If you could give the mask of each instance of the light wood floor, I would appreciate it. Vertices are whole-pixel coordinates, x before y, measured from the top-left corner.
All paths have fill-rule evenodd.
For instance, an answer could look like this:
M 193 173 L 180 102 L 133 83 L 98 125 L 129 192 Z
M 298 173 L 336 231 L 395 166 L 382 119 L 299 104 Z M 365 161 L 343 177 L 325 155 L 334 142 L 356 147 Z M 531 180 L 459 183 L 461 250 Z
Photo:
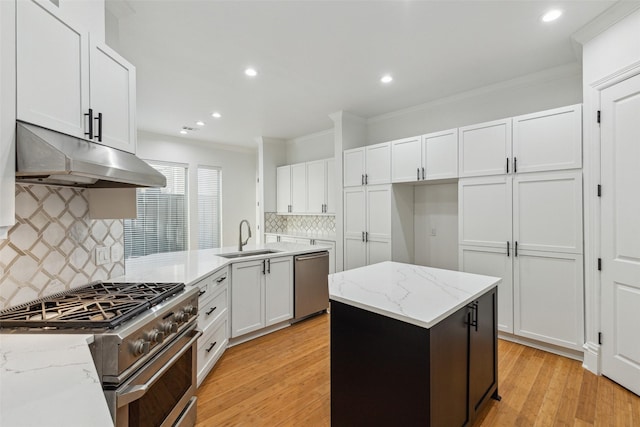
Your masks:
M 322 315 L 244 344 L 228 349 L 198 391 L 198 426 L 330 426 L 330 412 L 329 315 Z M 502 402 L 491 401 L 474 426 L 503 426 L 640 426 L 640 398 L 608 379 L 596 376 L 582 368 L 580 362 L 509 342 L 499 340 L 499 392 L 502 397 Z

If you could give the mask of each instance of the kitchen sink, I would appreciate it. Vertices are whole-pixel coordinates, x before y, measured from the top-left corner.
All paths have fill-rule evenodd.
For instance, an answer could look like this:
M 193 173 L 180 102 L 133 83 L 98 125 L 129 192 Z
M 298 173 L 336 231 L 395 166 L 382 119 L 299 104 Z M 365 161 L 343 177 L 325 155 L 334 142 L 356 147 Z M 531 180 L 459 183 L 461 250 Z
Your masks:
M 273 250 L 259 250 L 257 251 L 247 251 L 239 252 L 235 253 L 223 254 L 218 255 L 218 256 L 229 259 L 233 259 L 253 256 L 264 255 L 276 253 L 280 252 L 281 251 Z

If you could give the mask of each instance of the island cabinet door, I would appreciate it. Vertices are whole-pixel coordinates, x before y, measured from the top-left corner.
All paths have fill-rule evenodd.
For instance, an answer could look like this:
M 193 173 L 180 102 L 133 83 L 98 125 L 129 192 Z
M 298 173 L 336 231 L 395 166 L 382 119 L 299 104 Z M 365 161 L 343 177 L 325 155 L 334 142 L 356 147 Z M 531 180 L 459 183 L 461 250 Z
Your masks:
M 495 288 L 470 304 L 469 339 L 469 411 L 473 419 L 483 403 L 493 395 L 497 388 L 497 293 Z

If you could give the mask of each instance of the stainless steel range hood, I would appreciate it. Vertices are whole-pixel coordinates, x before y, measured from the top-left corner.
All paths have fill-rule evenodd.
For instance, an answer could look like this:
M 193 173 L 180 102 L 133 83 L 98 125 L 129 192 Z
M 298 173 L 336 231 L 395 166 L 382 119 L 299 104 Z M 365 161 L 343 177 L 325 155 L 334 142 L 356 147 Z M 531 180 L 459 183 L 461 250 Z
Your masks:
M 166 186 L 166 180 L 164 176 L 133 154 L 67 135 L 30 124 L 18 121 L 16 139 L 16 181 L 20 182 L 92 188 L 160 187 Z

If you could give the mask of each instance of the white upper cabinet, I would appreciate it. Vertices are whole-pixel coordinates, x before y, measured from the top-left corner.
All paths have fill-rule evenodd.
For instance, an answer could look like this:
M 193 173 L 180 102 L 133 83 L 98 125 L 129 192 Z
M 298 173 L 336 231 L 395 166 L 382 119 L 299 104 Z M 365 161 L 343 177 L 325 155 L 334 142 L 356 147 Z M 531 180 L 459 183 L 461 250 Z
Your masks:
M 292 206 L 291 211 L 294 213 L 307 213 L 307 187 L 306 166 L 303 162 L 299 164 L 291 165 L 291 204 Z
M 402 139 L 391 142 L 392 160 L 392 182 L 395 183 L 454 178 L 458 178 L 458 129 L 451 129 L 445 131 L 437 132 L 416 137 Z
M 85 127 L 88 123 L 84 115 L 89 107 L 89 40 L 87 32 L 82 32 L 58 17 L 56 7 L 49 1 L 24 0 L 17 3 L 17 119 L 36 124 L 81 138 L 85 138 Z
M 466 177 L 494 175 L 504 174 L 511 172 L 511 141 L 512 137 L 511 126 L 511 118 L 459 128 L 459 177 Z
M 417 181 L 422 179 L 422 142 L 420 137 L 413 137 L 393 141 L 391 142 L 392 162 L 392 183 Z
M 276 168 L 276 175 L 277 186 L 276 199 L 277 198 L 276 207 L 278 213 L 287 213 L 291 212 L 291 166 L 287 165 Z
M 458 178 L 458 129 L 452 129 L 450 130 L 428 134 L 422 136 L 422 164 L 425 170 L 423 177 L 426 180 L 445 179 Z
M 364 185 L 365 163 L 365 147 L 361 147 L 355 149 L 345 150 L 343 157 L 344 177 L 344 181 L 343 183 L 344 187 L 350 187 Z
M 388 142 L 344 151 L 344 187 L 349 187 L 365 185 L 387 184 L 391 182 L 391 146 Z
M 582 135 L 581 131 L 582 121 L 582 108 L 580 104 L 519 116 L 513 118 L 513 160 L 515 172 L 530 172 L 582 168 Z
M 135 153 L 136 133 L 135 111 L 136 107 L 136 74 L 135 67 L 102 42 L 94 42 L 94 38 L 91 34 L 90 65 L 90 79 L 92 83 L 90 87 L 91 108 L 97 112 L 93 122 L 99 127 L 94 130 L 96 141 L 114 148 Z
M 86 22 L 97 21 L 93 13 L 85 23 L 81 18 L 81 11 L 86 9 L 70 6 L 72 2 L 62 1 L 59 9 L 50 1 L 42 0 L 17 1 L 17 118 L 40 126 L 130 152 L 135 152 L 135 68 L 104 44 L 104 33 L 90 33 L 86 30 L 96 26 Z M 92 3 L 94 8 L 102 2 Z M 94 9 L 86 8 L 87 13 Z
M 0 94 L 0 152 L 0 239 L 6 239 L 9 228 L 15 223 L 15 123 L 16 118 L 15 103 L 16 82 L 15 47 L 15 2 L 5 1 L 0 1 Z
M 335 214 L 336 210 L 336 194 L 337 192 L 335 176 L 336 176 L 335 165 L 335 159 L 332 158 L 325 161 L 326 167 L 326 196 L 325 213 L 330 213 Z
M 308 162 L 306 163 L 307 185 L 307 211 L 320 213 L 324 212 L 326 200 L 326 179 L 327 175 L 326 168 L 326 163 L 323 159 L 318 161 Z
M 382 143 L 365 147 L 366 152 L 365 171 L 365 184 L 368 185 L 389 184 L 391 181 L 391 158 L 390 143 Z

